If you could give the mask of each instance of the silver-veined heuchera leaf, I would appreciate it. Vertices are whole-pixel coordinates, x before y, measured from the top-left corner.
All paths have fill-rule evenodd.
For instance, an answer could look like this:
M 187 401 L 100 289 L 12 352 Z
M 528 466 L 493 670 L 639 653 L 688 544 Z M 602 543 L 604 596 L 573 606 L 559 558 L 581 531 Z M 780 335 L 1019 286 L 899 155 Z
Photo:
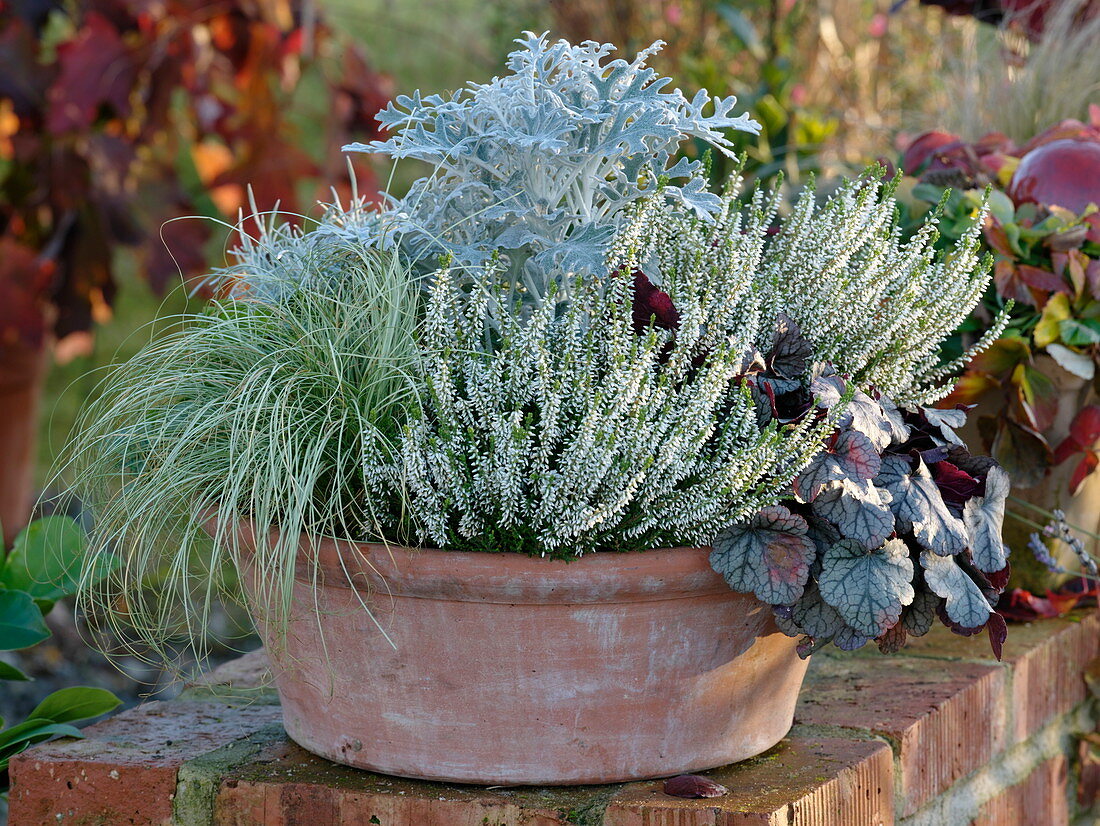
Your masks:
M 1002 527 L 1006 501 L 1010 487 L 1008 473 L 999 467 L 991 467 L 988 472 L 985 483 L 985 496 L 971 498 L 964 506 L 963 519 L 968 531 L 973 562 L 978 569 L 987 573 L 999 572 L 1006 566 L 1009 550 L 1002 538 Z
M 795 492 L 802 501 L 811 502 L 816 498 L 824 486 L 832 482 L 848 479 L 859 480 L 874 479 L 881 469 L 881 459 L 877 450 L 869 438 L 859 431 L 848 430 L 839 434 L 833 445 L 815 455 L 802 473 L 795 479 L 794 486 Z
M 842 427 L 858 431 L 867 436 L 878 451 L 884 450 L 893 441 L 899 440 L 896 426 L 890 420 L 882 405 L 863 391 L 855 390 L 847 401 L 841 414 L 838 424 Z M 840 403 L 847 390 L 844 380 L 838 376 L 822 376 L 811 383 L 811 392 L 815 395 L 819 407 L 829 409 Z M 903 441 L 905 432 L 899 435 Z
M 815 545 L 807 535 L 808 526 L 805 520 L 781 505 L 765 507 L 747 522 L 734 525 L 721 532 L 714 540 L 710 561 L 712 566 L 735 591 L 753 593 L 764 602 L 771 604 L 790 604 L 801 596 L 809 575 L 810 566 L 816 555 Z
M 899 519 L 912 525 L 914 534 L 921 546 L 942 555 L 951 555 L 959 553 L 967 547 L 968 541 L 965 524 L 950 512 L 936 484 L 923 460 L 918 459 L 917 469 L 910 471 L 910 462 L 906 457 L 888 456 L 883 459 L 881 471 L 875 480 L 875 484 L 889 491 L 892 498 L 890 507 Z
M 945 599 L 945 612 L 952 621 L 965 628 L 978 628 L 984 625 L 992 613 L 991 606 L 978 586 L 957 563 L 953 557 L 945 557 L 925 551 L 921 553 L 920 560 L 926 582 L 933 593 Z
M 837 648 L 844 651 L 850 651 L 859 649 L 869 641 L 870 637 L 860 633 L 849 626 L 845 625 L 832 641 Z
M 911 431 L 904 421 L 904 416 L 892 399 L 884 395 L 877 400 L 891 434 L 891 444 L 901 444 L 908 440 Z
M 889 506 L 890 495 L 886 490 L 877 487 L 867 480 L 847 480 L 831 483 L 814 499 L 813 508 L 815 513 L 835 524 L 844 537 L 858 541 L 868 548 L 879 548 L 894 531 L 895 517 Z
M 966 421 L 966 414 L 965 410 L 949 409 L 921 408 L 920 412 L 931 426 L 938 428 L 943 439 L 947 443 L 964 447 L 964 441 L 955 433 L 955 429 L 964 426 Z
M 869 638 L 852 629 L 843 619 L 837 610 L 822 599 L 818 584 L 811 581 L 807 586 L 802 598 L 792 606 L 791 620 L 798 625 L 801 632 L 824 642 L 831 641 L 843 650 L 854 650 L 865 644 Z
M 812 581 L 807 585 L 803 597 L 792 605 L 791 620 L 796 623 L 801 632 L 817 638 L 832 639 L 847 625 L 836 610 L 822 599 L 817 584 Z
M 940 597 L 929 591 L 921 589 L 917 591 L 914 600 L 904 611 L 902 617 L 902 622 L 907 632 L 914 636 L 922 636 L 928 632 L 932 626 L 936 615 L 936 610 L 940 602 Z
M 842 540 L 827 552 L 823 561 L 823 569 L 818 583 L 823 598 L 838 611 L 842 619 L 856 631 L 869 637 L 877 637 L 898 622 L 904 607 L 912 602 L 915 594 L 912 586 L 913 568 L 906 545 L 898 539 L 888 540 L 880 549 L 870 551 L 854 540 Z

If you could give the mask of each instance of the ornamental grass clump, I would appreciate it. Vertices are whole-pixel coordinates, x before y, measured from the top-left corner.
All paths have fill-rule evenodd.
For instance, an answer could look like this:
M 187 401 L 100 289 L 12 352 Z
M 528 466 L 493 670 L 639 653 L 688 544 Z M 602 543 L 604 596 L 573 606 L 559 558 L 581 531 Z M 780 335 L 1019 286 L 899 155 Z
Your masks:
M 391 254 L 349 245 L 315 244 L 309 251 L 295 232 L 261 236 L 261 243 L 282 245 L 286 271 L 238 271 L 232 296 L 214 300 L 201 312 L 181 319 L 182 329 L 155 340 L 110 376 L 100 398 L 83 413 L 83 433 L 71 461 L 75 494 L 92 508 L 96 519 L 82 596 L 89 614 L 131 630 L 124 636 L 158 651 L 172 637 L 181 634 L 201 641 L 213 598 L 221 591 L 237 592 L 241 566 L 256 566 L 256 584 L 276 618 L 283 616 L 289 602 L 300 535 L 409 538 L 403 531 L 400 443 L 407 412 L 418 391 L 412 381 L 420 355 L 415 339 L 422 299 L 406 269 Z M 93 560 L 112 551 L 124 560 L 106 578 L 94 578 Z M 273 537 L 253 556 L 236 526 L 249 522 L 257 535 Z M 202 526 L 217 515 L 212 544 Z
M 723 129 L 756 129 L 726 100 L 688 99 L 644 65 L 650 49 L 631 62 L 609 59 L 613 47 L 527 36 L 508 62 L 513 73 L 447 98 L 403 98 L 379 118 L 398 131 L 388 141 L 350 148 L 432 161 L 436 170 L 379 213 L 333 207 L 310 233 L 271 226 L 238 248 L 234 265 L 216 273 L 226 296 L 114 374 L 78 445 L 78 490 L 97 510 L 96 547 L 124 560 L 117 574 L 85 592 L 100 602 L 128 595 L 129 615 L 153 641 L 195 613 L 171 614 L 146 588 L 153 573 L 167 576 L 167 592 L 207 605 L 224 562 L 258 567 L 273 621 L 286 616 L 301 535 L 416 544 L 460 552 L 514 551 L 553 558 L 684 545 L 713 545 L 712 563 L 732 587 L 773 605 L 782 630 L 802 637 L 806 654 L 831 641 L 850 649 L 873 639 L 886 651 L 927 630 L 933 615 L 967 635 L 989 625 L 995 646 L 1004 636 L 991 607 L 1008 569 L 999 529 L 1007 483 L 997 466 L 969 455 L 955 433 L 966 413 L 931 408 L 955 365 L 940 362 L 939 346 L 988 287 L 989 264 L 978 257 L 978 223 L 946 255 L 936 252 L 934 225 L 902 242 L 891 189 L 873 172 L 821 200 L 808 190 L 782 219 L 778 193 L 741 195 L 735 178 L 721 195 L 707 190 L 700 163 L 674 159 L 680 142 L 698 136 L 729 152 Z M 247 558 L 235 527 L 247 523 L 272 541 Z M 197 537 L 205 523 L 216 526 L 212 555 L 197 561 Z

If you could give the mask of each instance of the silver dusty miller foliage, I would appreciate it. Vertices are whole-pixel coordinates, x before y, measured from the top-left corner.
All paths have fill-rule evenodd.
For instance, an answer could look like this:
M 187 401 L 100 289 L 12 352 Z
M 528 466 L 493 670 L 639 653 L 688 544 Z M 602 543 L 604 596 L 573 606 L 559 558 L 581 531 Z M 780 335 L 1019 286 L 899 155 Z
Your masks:
M 507 61 L 511 74 L 468 87 L 448 96 L 400 96 L 378 118 L 396 134 L 387 140 L 347 146 L 347 150 L 384 153 L 396 159 L 413 158 L 433 164 L 434 173 L 414 183 L 406 197 L 391 204 L 385 228 L 400 238 L 403 251 L 430 266 L 445 253 L 458 268 L 480 265 L 501 252 L 512 284 L 508 297 L 535 304 L 568 293 L 570 273 L 602 274 L 606 249 L 627 207 L 661 187 L 663 196 L 703 217 L 719 209 L 718 199 L 707 190 L 699 162 L 673 158 L 681 141 L 697 136 L 727 154 L 733 148 L 722 129 L 758 132 L 760 126 L 745 115 L 731 115 L 736 98 L 710 98 L 704 90 L 689 100 L 645 63 L 663 45 L 658 42 L 629 61 L 609 58 L 614 46 L 589 42 L 577 45 L 527 33 Z

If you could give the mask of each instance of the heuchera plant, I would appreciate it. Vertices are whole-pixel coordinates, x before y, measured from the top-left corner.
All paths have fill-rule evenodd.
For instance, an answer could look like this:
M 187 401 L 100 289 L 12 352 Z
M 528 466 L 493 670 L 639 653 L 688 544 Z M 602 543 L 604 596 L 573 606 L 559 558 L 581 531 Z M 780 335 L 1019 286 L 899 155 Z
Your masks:
M 901 411 L 886 395 L 863 392 L 825 366 L 817 365 L 810 385 L 777 392 L 792 385 L 781 374 L 804 372 L 810 349 L 798 341 L 797 327 L 788 321 L 782 324 L 772 351 L 752 380 L 765 391 L 765 414 L 791 421 L 840 408 L 839 426 L 793 483 L 793 500 L 764 509 L 751 520 L 731 526 L 715 538 L 711 561 L 735 590 L 752 592 L 773 606 L 780 629 L 791 636 L 804 635 L 798 651 L 805 657 L 830 641 L 848 651 L 875 639 L 882 651 L 897 651 L 909 635 L 924 635 L 936 617 L 958 634 L 970 635 L 988 627 L 990 642 L 998 658 L 1006 635 L 1005 621 L 992 610 L 1008 579 L 1007 549 L 1000 536 L 1009 484 L 1007 474 L 989 458 L 971 456 L 954 430 L 965 422 L 964 410 L 921 407 Z

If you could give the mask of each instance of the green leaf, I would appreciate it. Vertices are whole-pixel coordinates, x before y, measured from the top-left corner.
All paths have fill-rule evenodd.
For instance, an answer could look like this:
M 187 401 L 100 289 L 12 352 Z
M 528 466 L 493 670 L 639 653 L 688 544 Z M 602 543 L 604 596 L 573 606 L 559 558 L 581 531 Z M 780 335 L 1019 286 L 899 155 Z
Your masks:
M 912 188 L 912 195 L 916 198 L 932 204 L 937 204 L 943 196 L 944 188 L 928 183 L 920 183 Z
M 14 666 L 1 660 L 0 663 L 0 680 L 13 681 L 29 681 L 32 679 Z M 0 725 L 2 725 L 2 719 L 0 719 Z
M 717 13 L 747 50 L 758 60 L 763 60 L 766 56 L 763 43 L 754 25 L 740 10 L 727 3 L 722 3 L 717 6 Z
M 1005 192 L 995 189 L 990 192 L 988 202 L 991 213 L 996 220 L 1003 225 L 1014 222 L 1015 218 L 1015 205 Z
M 1072 346 L 1087 346 L 1093 344 L 1100 343 L 1100 322 L 1092 319 L 1067 319 L 1058 323 L 1062 341 L 1066 344 Z
M 859 633 L 869 637 L 878 637 L 898 622 L 904 607 L 913 601 L 915 594 L 912 584 L 913 566 L 907 546 L 899 539 L 890 539 L 879 550 L 869 551 L 858 542 L 851 540 L 843 540 L 832 547 L 824 556 L 822 572 L 818 582 L 822 598 L 835 608 L 845 622 Z
M 122 701 L 106 689 L 91 687 L 77 686 L 60 689 L 49 695 L 31 712 L 30 717 L 48 719 L 57 723 L 71 722 L 93 718 L 110 711 L 117 707 Z
M 7 769 L 10 758 L 24 751 L 30 746 L 59 735 L 79 738 L 83 736 L 80 730 L 72 726 L 34 717 L 0 732 L 0 772 Z
M 815 545 L 807 535 L 809 527 L 803 518 L 776 504 L 763 509 L 747 522 L 734 525 L 718 534 L 714 541 L 710 561 L 713 568 L 724 577 L 732 589 L 744 593 L 753 593 L 764 602 L 775 605 L 792 603 L 801 596 L 809 576 L 809 567 L 816 555 Z
M 25 591 L 36 599 L 53 601 L 72 594 L 76 589 L 85 546 L 85 533 L 75 521 L 66 516 L 49 516 L 31 523 L 18 536 L 0 576 L 0 581 L 9 588 Z
M 0 590 L 0 650 L 18 650 L 32 646 L 48 638 L 51 634 L 39 609 L 30 595 L 22 591 L 14 590 Z

